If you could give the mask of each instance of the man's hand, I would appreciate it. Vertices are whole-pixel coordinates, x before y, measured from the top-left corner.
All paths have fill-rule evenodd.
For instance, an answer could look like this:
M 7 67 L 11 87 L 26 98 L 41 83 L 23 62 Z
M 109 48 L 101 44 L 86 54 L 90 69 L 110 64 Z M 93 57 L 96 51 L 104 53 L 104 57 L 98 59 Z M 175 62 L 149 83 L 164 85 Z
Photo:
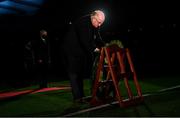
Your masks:
M 100 52 L 100 49 L 99 48 L 95 48 L 94 51 L 95 52 Z
M 38 63 L 42 64 L 40 63 L 43 63 L 43 60 L 39 59 L 38 62 Z

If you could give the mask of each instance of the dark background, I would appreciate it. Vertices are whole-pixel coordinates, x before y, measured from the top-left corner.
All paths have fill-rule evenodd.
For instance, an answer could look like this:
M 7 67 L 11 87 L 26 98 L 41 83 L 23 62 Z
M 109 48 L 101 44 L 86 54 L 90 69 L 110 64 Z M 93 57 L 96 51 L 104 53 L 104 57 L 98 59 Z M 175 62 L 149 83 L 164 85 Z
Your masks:
M 1 71 L 2 75 L 1 80 L 5 81 L 10 80 L 26 80 L 28 75 L 24 66 L 24 47 L 27 42 L 38 37 L 39 30 L 43 28 L 47 30 L 51 39 L 52 51 L 52 74 L 56 75 L 60 81 L 63 77 L 65 67 L 62 61 L 61 44 L 62 46 L 63 37 L 68 27 L 68 23 L 78 17 L 86 14 L 95 9 L 101 9 L 105 11 L 106 19 L 101 31 L 103 39 L 107 42 L 113 39 L 121 40 L 126 47 L 130 48 L 131 53 L 138 76 L 146 77 L 161 76 L 170 76 L 179 74 L 179 45 L 178 41 L 179 37 L 178 32 L 179 24 L 178 13 L 179 15 L 179 10 L 177 1 L 171 0 L 172 1 L 154 0 L 149 1 L 139 0 L 125 0 L 123 1 L 117 0 L 46 0 L 37 12 L 32 15 L 24 14 L 12 14 L 0 15 L 0 22 L 1 56 Z

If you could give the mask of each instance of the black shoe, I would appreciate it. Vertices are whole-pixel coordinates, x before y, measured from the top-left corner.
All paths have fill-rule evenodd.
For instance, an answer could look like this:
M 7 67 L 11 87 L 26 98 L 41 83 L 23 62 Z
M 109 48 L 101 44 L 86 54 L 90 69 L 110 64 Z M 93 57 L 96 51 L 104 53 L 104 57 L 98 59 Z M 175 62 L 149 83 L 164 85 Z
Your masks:
M 42 86 L 39 86 L 39 89 L 48 88 L 48 86 L 44 86 L 46 85 Z
M 90 103 L 88 101 L 82 98 L 78 98 L 80 99 L 75 99 L 74 102 L 77 103 L 83 104 L 84 103 Z
M 83 99 L 81 98 L 77 98 L 79 99 L 75 99 L 74 102 L 77 103 L 82 103 L 83 101 Z

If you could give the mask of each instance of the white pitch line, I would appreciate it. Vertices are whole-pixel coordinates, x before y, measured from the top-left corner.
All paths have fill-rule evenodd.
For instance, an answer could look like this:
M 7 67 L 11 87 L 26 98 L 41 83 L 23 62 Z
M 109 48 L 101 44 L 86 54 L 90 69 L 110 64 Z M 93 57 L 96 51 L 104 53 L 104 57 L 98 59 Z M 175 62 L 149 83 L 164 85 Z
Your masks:
M 63 116 L 71 116 L 79 114 L 86 112 L 92 111 L 95 110 L 102 108 L 107 107 L 111 105 L 113 105 L 118 103 L 120 102 L 117 101 L 107 104 L 102 105 L 90 108 L 78 111 L 73 113 L 69 113 L 69 114 Z M 167 88 L 163 89 L 162 89 L 156 92 L 162 92 L 175 89 L 178 88 L 180 88 L 180 85 L 178 85 L 176 86 Z M 144 94 L 141 96 L 146 97 L 154 94 Z M 129 99 L 126 99 L 122 101 L 126 101 Z M 89 95 L 87 98 L 90 97 Z
M 111 105 L 118 104 L 119 102 L 118 101 L 114 101 L 114 102 L 102 105 L 90 108 L 82 110 L 72 113 L 65 115 L 63 116 L 71 116 L 79 114 L 90 111 L 96 110 L 102 108 L 107 107 Z M 122 101 L 126 101 L 129 99 L 126 99 Z
M 65 115 L 63 116 L 71 116 L 79 114 L 86 112 L 91 111 L 105 107 L 109 106 L 109 104 L 105 104 L 103 105 L 102 105 L 95 107 L 90 108 L 82 110 L 72 113 Z
M 163 92 L 168 90 L 172 90 L 178 88 L 180 88 L 180 85 L 179 85 L 172 87 L 159 90 L 158 92 Z

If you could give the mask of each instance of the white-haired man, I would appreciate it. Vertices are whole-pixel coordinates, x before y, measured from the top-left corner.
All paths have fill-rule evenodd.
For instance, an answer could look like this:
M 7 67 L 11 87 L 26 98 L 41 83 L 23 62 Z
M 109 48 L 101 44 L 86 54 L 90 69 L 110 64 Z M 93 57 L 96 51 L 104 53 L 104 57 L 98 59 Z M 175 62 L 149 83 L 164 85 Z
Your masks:
M 72 90 L 73 98 L 76 101 L 81 101 L 84 96 L 83 85 L 83 80 L 84 78 L 88 78 L 91 76 L 91 72 L 93 61 L 94 51 L 98 51 L 100 47 L 104 44 L 102 40 L 101 39 L 99 32 L 99 27 L 103 24 L 105 20 L 105 16 L 103 12 L 100 10 L 96 10 L 91 13 L 80 18 L 71 24 L 70 28 L 65 37 L 64 42 L 63 48 L 65 53 L 65 57 L 67 71 L 67 75 L 70 80 Z

